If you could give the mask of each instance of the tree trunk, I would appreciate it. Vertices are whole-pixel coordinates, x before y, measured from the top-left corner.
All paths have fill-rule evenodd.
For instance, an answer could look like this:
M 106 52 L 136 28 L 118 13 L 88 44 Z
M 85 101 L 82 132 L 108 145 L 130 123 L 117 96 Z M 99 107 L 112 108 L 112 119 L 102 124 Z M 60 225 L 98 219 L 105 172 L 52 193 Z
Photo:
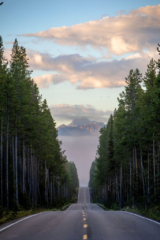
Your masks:
M 45 198 L 47 205 L 48 203 L 48 190 L 49 180 L 48 171 L 46 163 L 46 159 L 45 162 Z
M 60 193 L 59 184 L 59 175 L 57 178 L 58 182 L 57 180 L 58 184 L 58 199 L 60 197 Z
M 29 148 L 27 148 L 27 182 L 29 191 L 30 193 L 30 165 L 29 156 L 30 152 L 29 154 Z
M 131 159 L 130 160 L 130 199 L 132 196 L 132 172 Z
M 157 166 L 157 171 L 158 177 L 160 172 L 158 171 L 160 171 L 159 166 L 160 168 L 160 159 L 159 155 L 160 147 L 160 143 L 158 141 L 158 153 Z
M 7 106 L 7 122 L 6 137 L 6 204 L 7 212 L 9 212 L 9 188 L 8 183 L 9 185 L 8 176 L 8 164 L 9 166 L 8 161 L 8 140 L 9 136 L 8 138 L 9 134 L 9 111 L 8 106 Z M 8 105 L 8 101 L 7 99 L 7 105 Z
M 31 192 L 32 188 L 32 159 L 31 155 L 32 157 L 31 147 L 29 150 L 29 191 L 30 199 L 32 195 L 32 190 Z
M 14 149 L 15 151 L 14 146 L 14 138 L 12 135 L 12 161 L 14 176 L 14 181 L 13 179 L 14 183 L 14 188 L 15 186 L 15 154 Z M 15 206 L 15 190 L 14 192 L 14 208 Z
M 37 199 L 38 193 L 37 188 L 38 190 L 37 183 L 37 156 L 35 156 L 35 205 L 37 208 Z
M 16 194 L 16 198 L 15 201 L 16 199 L 16 204 L 19 204 L 18 195 L 18 168 L 17 153 L 17 130 L 16 128 L 15 142 L 15 152 L 14 150 L 15 156 L 15 189 L 16 187 L 15 191 L 16 189 L 16 193 L 15 196 Z
M 155 167 L 155 146 L 154 133 L 153 136 L 153 167 L 154 181 L 154 193 L 156 193 L 156 179 L 155 174 L 156 176 Z
M 140 150 L 141 156 L 141 173 L 143 186 L 143 196 L 145 196 L 145 188 L 144 175 L 143 163 L 142 156 L 142 150 Z
M 149 151 L 148 154 L 148 192 L 147 190 L 148 196 L 148 205 L 150 201 L 150 176 L 149 169 L 150 169 L 149 166 L 150 168 L 149 164 L 150 166 L 149 161 Z
M 134 154 L 135 156 L 134 151 L 134 147 L 133 149 L 133 172 L 132 177 L 133 175 L 132 182 L 132 196 L 133 202 L 133 206 L 134 208 L 134 203 L 135 189 L 135 159 Z
M 23 193 L 27 192 L 26 191 L 25 183 L 26 175 L 26 166 L 25 151 L 25 143 L 23 138 L 23 156 L 22 171 L 22 175 L 23 181 L 22 186 L 23 184 L 22 190 L 23 188 Z
M 34 153 L 32 147 L 31 149 L 31 193 L 32 205 L 34 205 Z
M 119 192 L 118 181 L 117 172 L 116 175 L 116 198 L 117 204 L 119 201 Z
M 1 137 L 0 142 L 1 140 L 0 147 L 0 174 L 1 178 L 0 176 L 1 186 L 1 205 L 3 209 L 3 114 L 1 117 Z M 3 107 L 2 110 L 3 112 Z
M 108 199 L 108 185 L 106 181 L 105 186 L 106 198 L 106 202 Z
M 122 183 L 123 179 L 122 172 L 122 165 L 120 168 L 120 206 L 122 209 L 122 203 L 123 205 L 122 200 Z
M 52 175 L 51 177 L 50 180 L 51 178 L 50 187 L 50 200 L 52 205 Z M 65 184 L 64 186 L 64 197 L 65 195 Z
M 135 191 L 135 196 L 136 198 L 139 197 L 138 191 L 139 187 L 138 180 L 138 168 L 137 155 L 137 151 L 136 147 L 134 147 L 135 153 L 135 168 L 136 172 L 135 181 L 135 189 L 134 193 Z
M 136 174 L 136 179 L 137 181 L 138 173 L 138 166 L 137 159 L 137 155 L 136 146 L 135 148 L 135 160 Z

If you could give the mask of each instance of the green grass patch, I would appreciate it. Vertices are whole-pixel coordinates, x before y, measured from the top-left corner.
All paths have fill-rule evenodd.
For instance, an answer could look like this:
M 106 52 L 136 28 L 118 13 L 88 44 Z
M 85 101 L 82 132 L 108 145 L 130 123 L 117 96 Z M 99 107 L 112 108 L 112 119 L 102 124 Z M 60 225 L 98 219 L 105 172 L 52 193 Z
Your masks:
M 144 209 L 132 208 L 128 208 L 130 207 L 123 208 L 124 211 L 126 211 L 139 214 L 146 217 L 150 218 L 154 220 L 160 221 L 160 206 L 153 206 L 155 207 L 151 207 L 145 210 Z
M 95 203 L 102 208 L 107 211 L 111 210 L 115 211 L 118 210 L 122 210 L 116 205 L 118 204 L 113 203 L 110 208 L 108 208 L 104 205 L 100 203 Z
M 70 207 L 71 204 L 72 203 L 68 204 L 61 208 L 62 212 L 63 211 Z
M 36 209 L 36 208 L 28 210 L 21 210 L 16 212 L 12 211 L 11 210 L 8 214 L 4 211 L 5 212 L 1 212 L 0 224 L 2 224 L 10 221 L 16 219 L 27 216 L 38 213 L 48 211 L 63 211 L 67 209 L 72 203 L 68 203 L 70 204 L 65 205 L 60 208 L 54 208 L 50 209 L 46 208 L 40 208 Z
M 0 224 L 2 224 L 15 219 L 23 217 L 34 214 L 46 211 L 49 211 L 49 209 L 30 209 L 32 210 L 28 210 L 16 211 L 18 212 L 10 211 L 7 215 L 6 212 L 3 212 L 3 217 L 0 218 Z
M 142 215 L 143 216 L 150 218 L 154 220 L 160 221 L 160 206 L 153 206 L 145 210 L 144 209 L 132 208 L 128 207 L 128 206 L 122 209 L 117 206 L 116 204 L 112 204 L 110 208 L 105 207 L 105 205 L 99 203 L 95 203 L 102 208 L 107 211 L 112 210 L 119 210 L 126 211 Z
M 100 203 L 96 203 L 98 206 L 105 210 L 108 210 L 104 205 Z

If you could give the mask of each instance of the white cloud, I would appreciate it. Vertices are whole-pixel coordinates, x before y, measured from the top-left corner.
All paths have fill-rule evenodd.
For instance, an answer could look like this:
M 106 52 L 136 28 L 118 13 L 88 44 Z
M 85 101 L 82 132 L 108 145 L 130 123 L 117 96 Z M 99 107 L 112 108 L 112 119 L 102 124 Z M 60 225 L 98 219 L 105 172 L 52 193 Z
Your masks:
M 96 62 L 95 59 L 88 59 L 81 56 L 77 54 L 67 55 L 61 55 L 57 57 L 52 57 L 46 54 L 35 53 L 31 54 L 30 52 L 30 64 L 32 69 L 36 69 L 52 71 L 55 73 L 45 74 L 41 76 L 36 76 L 34 79 L 38 86 L 42 88 L 46 88 L 51 84 L 57 84 L 66 81 L 76 85 L 78 89 L 104 88 L 106 87 L 111 88 L 125 86 L 125 78 L 128 74 L 130 69 L 134 69 L 139 68 L 143 75 L 146 71 L 147 65 L 152 57 L 153 57 L 156 61 L 159 55 L 156 51 L 155 52 L 135 53 L 126 58 L 119 60 L 106 61 Z
M 65 81 L 65 80 L 62 75 L 54 74 L 45 74 L 41 76 L 36 76 L 35 75 L 34 80 L 38 86 L 38 87 L 43 88 L 48 88 L 50 84 L 54 83 L 55 84 L 61 83 L 61 82 Z
M 148 64 L 151 58 L 157 60 L 159 56 L 155 48 L 155 51 L 135 53 L 127 57 L 120 60 L 104 61 L 96 61 L 96 59 L 90 56 L 88 58 L 80 56 L 79 54 L 61 55 L 56 57 L 52 57 L 48 54 L 44 54 L 31 50 L 27 50 L 29 58 L 29 64 L 32 70 L 39 70 L 44 71 L 45 74 L 39 76 L 35 76 L 34 80 L 40 88 L 46 88 L 53 84 L 59 84 L 65 81 L 69 81 L 71 84 L 75 84 L 78 89 L 106 88 L 104 87 L 111 88 L 125 86 L 125 77 L 127 77 L 130 69 L 139 68 L 144 75 Z M 9 60 L 11 51 L 10 49 L 6 49 L 5 54 L 6 58 Z M 51 71 L 53 73 L 46 73 Z
M 64 81 L 68 81 L 74 84 L 79 83 L 78 88 L 81 89 L 99 88 L 108 87 L 119 87 L 124 86 L 125 70 L 121 63 L 121 70 L 119 66 L 119 61 L 107 62 L 101 62 L 91 61 L 85 58 L 84 58 L 77 54 L 69 55 L 63 55 L 53 58 L 49 57 L 49 55 L 44 55 L 38 56 L 41 55 L 37 53 L 30 58 L 30 62 L 31 68 L 45 70 L 55 71 L 56 73 L 51 74 L 47 74 L 40 76 L 36 76 L 34 79 L 38 86 L 44 88 L 48 86 L 52 83 L 56 84 L 60 83 Z M 117 74 L 119 75 L 117 78 Z
M 83 47 L 89 45 L 95 48 L 106 48 L 108 52 L 116 55 L 120 55 L 126 53 L 141 51 L 144 49 L 153 49 L 156 45 L 159 40 L 160 24 L 160 4 L 156 6 L 150 6 L 142 7 L 136 10 L 132 10 L 130 13 L 126 14 L 119 13 L 119 15 L 115 17 L 105 17 L 99 20 L 92 21 L 67 27 L 67 26 L 52 28 L 48 30 L 30 34 L 24 34 L 24 36 L 33 37 L 50 40 L 55 42 L 61 45 L 67 45 L 72 46 L 74 45 Z

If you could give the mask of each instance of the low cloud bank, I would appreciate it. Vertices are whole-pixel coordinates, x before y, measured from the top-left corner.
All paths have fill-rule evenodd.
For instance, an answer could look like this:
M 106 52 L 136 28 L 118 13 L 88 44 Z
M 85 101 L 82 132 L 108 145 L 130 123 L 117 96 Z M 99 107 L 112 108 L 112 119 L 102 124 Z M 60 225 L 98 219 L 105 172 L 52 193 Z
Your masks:
M 62 103 L 64 104 L 55 104 L 50 106 L 50 108 L 53 118 L 55 118 L 56 121 L 60 120 L 73 120 L 76 118 L 80 118 L 85 117 L 93 121 L 102 122 L 106 123 L 108 119 L 108 118 L 112 112 L 111 110 L 107 110 L 105 111 L 96 109 L 94 106 L 88 104 L 84 105 L 83 104 L 79 105 L 74 105 L 68 104 Z

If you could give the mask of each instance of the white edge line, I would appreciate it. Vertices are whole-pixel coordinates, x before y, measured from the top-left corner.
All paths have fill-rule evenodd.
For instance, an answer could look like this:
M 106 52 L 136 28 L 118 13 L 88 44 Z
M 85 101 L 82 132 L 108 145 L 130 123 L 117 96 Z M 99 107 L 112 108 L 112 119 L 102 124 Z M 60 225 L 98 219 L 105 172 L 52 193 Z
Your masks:
M 68 211 L 71 207 L 73 204 L 71 204 L 67 210 Z
M 40 212 L 42 213 L 38 213 L 27 217 L 20 220 L 5 227 L 1 229 L 0 228 L 0 232 L 1 232 L 6 229 L 14 225 L 27 219 L 33 217 L 37 215 L 39 215 L 43 213 L 46 213 L 44 212 Z
M 160 223 L 151 219 L 147 218 L 144 217 L 130 212 L 125 211 L 121 211 L 123 212 L 134 215 L 138 217 L 142 218 L 155 223 L 159 225 L 160 225 Z

